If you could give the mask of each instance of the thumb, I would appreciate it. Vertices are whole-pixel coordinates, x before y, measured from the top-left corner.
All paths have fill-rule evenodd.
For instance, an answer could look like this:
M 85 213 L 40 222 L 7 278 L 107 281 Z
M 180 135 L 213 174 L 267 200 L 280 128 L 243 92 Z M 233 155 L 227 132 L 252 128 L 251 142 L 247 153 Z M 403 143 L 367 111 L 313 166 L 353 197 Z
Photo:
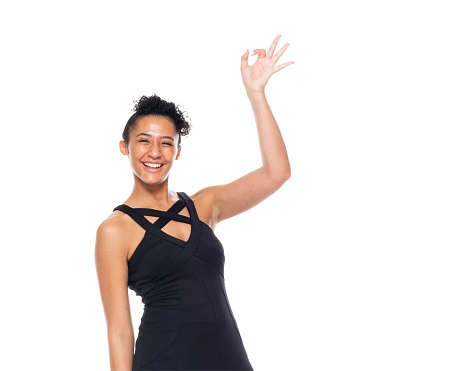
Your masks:
M 243 69 L 249 66 L 248 63 L 248 59 L 249 53 L 248 48 L 247 50 L 241 57 L 241 68 Z

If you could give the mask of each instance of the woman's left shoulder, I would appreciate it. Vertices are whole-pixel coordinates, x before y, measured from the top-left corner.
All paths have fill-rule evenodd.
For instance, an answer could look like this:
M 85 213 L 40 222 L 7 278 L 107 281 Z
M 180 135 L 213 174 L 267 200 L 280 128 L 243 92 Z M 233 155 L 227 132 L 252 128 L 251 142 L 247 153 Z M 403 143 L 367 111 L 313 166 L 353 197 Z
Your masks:
M 209 186 L 204 188 L 189 196 L 192 200 L 201 202 L 205 202 L 212 201 L 214 197 L 215 192 L 217 188 L 217 186 Z
M 217 222 L 217 214 L 216 216 L 213 208 L 215 193 L 219 186 L 210 186 L 204 188 L 189 196 L 194 203 L 197 213 L 199 217 L 203 222 L 207 224 L 213 229 Z

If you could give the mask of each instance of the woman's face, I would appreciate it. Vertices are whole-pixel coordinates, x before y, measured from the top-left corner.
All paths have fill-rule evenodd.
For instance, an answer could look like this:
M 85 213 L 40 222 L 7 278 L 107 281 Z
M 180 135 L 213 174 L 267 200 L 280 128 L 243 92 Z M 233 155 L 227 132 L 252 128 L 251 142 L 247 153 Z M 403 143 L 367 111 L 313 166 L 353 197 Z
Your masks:
M 150 115 L 138 119 L 129 136 L 129 146 L 121 139 L 120 146 L 121 153 L 128 156 L 131 167 L 134 175 L 147 184 L 160 184 L 167 180 L 174 161 L 178 159 L 182 148 L 178 144 L 179 136 L 175 127 L 171 120 L 162 116 L 154 116 Z

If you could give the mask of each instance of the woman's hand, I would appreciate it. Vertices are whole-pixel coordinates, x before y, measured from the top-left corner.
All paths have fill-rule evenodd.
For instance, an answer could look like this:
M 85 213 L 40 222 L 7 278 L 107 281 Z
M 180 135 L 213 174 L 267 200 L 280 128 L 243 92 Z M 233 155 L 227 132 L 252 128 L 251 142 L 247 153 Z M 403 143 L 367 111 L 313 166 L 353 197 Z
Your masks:
M 294 63 L 293 61 L 288 62 L 275 66 L 277 62 L 289 45 L 287 42 L 275 55 L 274 52 L 281 35 L 278 35 L 272 43 L 267 53 L 264 49 L 255 49 L 252 55 L 258 54 L 258 58 L 254 64 L 250 66 L 248 63 L 249 51 L 247 50 L 245 54 L 241 58 L 241 72 L 244 85 L 248 95 L 255 93 L 259 93 L 264 92 L 264 89 L 268 81 L 273 74 Z
M 229 183 L 205 188 L 194 194 L 191 198 L 196 199 L 202 197 L 210 210 L 210 219 L 206 221 L 213 228 L 219 222 L 239 214 L 251 208 L 261 202 L 279 189 L 291 177 L 291 170 L 287 152 L 280 130 L 270 108 L 264 93 L 264 89 L 268 81 L 273 74 L 293 63 L 287 62 L 276 66 L 277 62 L 287 48 L 289 44 L 285 44 L 274 56 L 275 49 L 280 38 L 280 35 L 275 38 L 267 53 L 261 49 L 253 51 L 260 56 L 252 66 L 248 66 L 248 51 L 242 56 L 241 65 L 242 78 L 252 107 L 256 122 L 262 162 L 262 166 Z

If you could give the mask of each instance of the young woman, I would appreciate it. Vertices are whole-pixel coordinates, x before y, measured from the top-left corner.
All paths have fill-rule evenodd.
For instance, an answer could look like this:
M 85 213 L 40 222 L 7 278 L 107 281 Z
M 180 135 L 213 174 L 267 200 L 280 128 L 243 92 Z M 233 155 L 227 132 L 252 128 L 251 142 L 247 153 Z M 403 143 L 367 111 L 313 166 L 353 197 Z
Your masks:
M 134 175 L 134 189 L 124 203 L 116 207 L 111 215 L 101 223 L 97 231 L 95 253 L 96 265 L 101 295 L 107 323 L 111 370 L 252 370 L 238 328 L 228 301 L 224 281 L 224 250 L 213 231 L 217 223 L 250 209 L 277 191 L 290 176 L 290 166 L 284 142 L 265 96 L 265 86 L 272 75 L 294 62 L 275 65 L 289 44 L 275 51 L 280 35 L 275 38 L 267 52 L 263 49 L 253 50 L 259 57 L 253 65 L 248 65 L 249 50 L 241 57 L 241 71 L 243 82 L 255 116 L 262 158 L 261 167 L 228 184 L 207 187 L 190 196 L 168 189 L 170 169 L 181 154 L 180 137 L 188 134 L 191 126 L 177 106 L 156 96 L 143 97 L 136 103 L 135 112 L 127 122 L 120 145 L 120 151 L 128 157 Z M 145 306 L 134 350 L 134 339 L 127 287 L 139 294 Z

